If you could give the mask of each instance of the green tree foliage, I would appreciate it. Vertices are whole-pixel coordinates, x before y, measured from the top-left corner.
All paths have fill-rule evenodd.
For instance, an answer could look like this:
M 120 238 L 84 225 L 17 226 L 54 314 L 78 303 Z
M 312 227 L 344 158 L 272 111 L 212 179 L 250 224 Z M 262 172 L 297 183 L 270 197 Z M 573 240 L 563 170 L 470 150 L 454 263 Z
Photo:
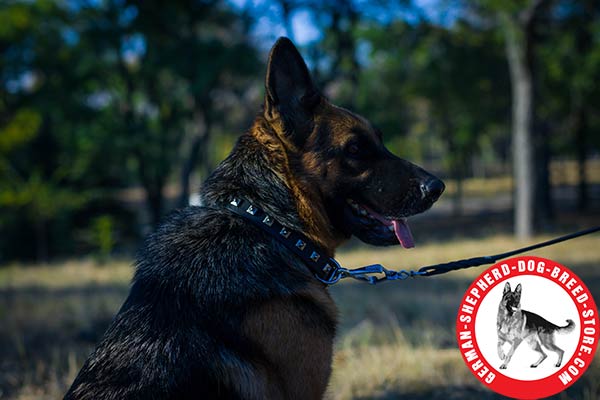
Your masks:
M 208 158 L 209 119 L 217 120 L 227 113 L 228 96 L 237 98 L 243 95 L 241 82 L 261 68 L 256 51 L 248 42 L 248 21 L 231 11 L 224 2 L 160 2 L 113 0 L 92 3 L 40 0 L 4 2 L 0 5 L 0 237 L 0 259 L 14 257 L 45 259 L 61 252 L 74 253 L 96 245 L 85 239 L 90 236 L 107 237 L 94 216 L 112 214 L 117 222 L 110 229 L 122 230 L 124 238 L 135 234 L 138 226 L 132 219 L 135 215 L 125 211 L 119 190 L 128 187 L 142 187 L 151 225 L 157 223 L 165 210 L 165 188 L 181 170 L 182 179 L 188 179 L 198 162 Z M 227 125 L 213 123 L 211 132 L 226 129 Z M 107 253 L 106 240 L 98 240 L 102 252 Z M 248 117 L 237 115 L 227 120 L 237 122 Z M 204 141 L 190 146 L 199 135 Z M 187 182 L 184 197 L 189 193 Z
M 120 250 L 123 243 L 134 243 L 137 235 L 158 222 L 166 210 L 186 204 L 194 186 L 229 149 L 234 139 L 247 126 L 260 104 L 263 64 L 268 46 L 259 35 L 270 30 L 294 35 L 294 18 L 300 11 L 309 17 L 320 34 L 301 47 L 318 83 L 333 101 L 368 116 L 384 133 L 387 144 L 399 154 L 457 181 L 455 211 L 461 212 L 461 179 L 476 175 L 483 176 L 497 164 L 506 165 L 511 157 L 511 110 L 523 97 L 514 96 L 514 69 L 510 69 L 510 42 L 522 64 L 532 72 L 530 129 L 534 146 L 545 149 L 545 162 L 536 155 L 535 165 L 546 165 L 550 155 L 576 155 L 580 166 L 579 207 L 586 208 L 590 192 L 586 186 L 585 159 L 600 148 L 597 75 L 600 70 L 599 11 L 597 1 L 535 0 L 441 2 L 455 18 L 441 21 L 411 0 L 367 2 L 340 0 L 330 2 L 283 0 L 264 2 L 195 1 L 117 0 L 92 1 L 14 0 L 0 3 L 0 258 L 47 258 L 63 254 L 96 253 L 101 260 Z M 544 177 L 536 173 L 536 183 Z
M 0 210 L 1 234 L 5 239 L 0 246 L 0 256 L 14 248 L 21 249 L 23 256 L 35 256 L 42 261 L 48 259 L 51 236 L 49 224 L 60 218 L 67 218 L 67 213 L 80 209 L 88 201 L 88 193 L 69 188 L 74 182 L 75 170 L 69 167 L 69 154 L 59 151 L 71 139 L 66 135 L 67 121 L 64 111 L 69 105 L 63 92 L 68 89 L 67 81 L 59 65 L 62 59 L 67 62 L 74 54 L 71 49 L 61 47 L 61 32 L 58 25 L 67 17 L 49 2 L 10 4 L 0 9 L 0 20 L 4 21 L 0 36 L 0 63 L 2 67 L 0 97 Z
M 461 20 L 450 30 L 425 24 L 422 29 L 425 37 L 419 41 L 413 53 L 414 74 L 408 82 L 408 87 L 412 96 L 420 97 L 427 101 L 429 116 L 433 121 L 429 125 L 444 147 L 443 152 L 448 172 L 457 183 L 455 194 L 455 213 L 461 213 L 462 180 L 467 176 L 471 162 L 491 141 L 500 146 L 500 152 L 505 145 L 501 138 L 506 131 L 505 118 L 507 114 L 509 102 L 508 79 L 502 53 L 498 51 L 497 41 L 492 33 Z M 501 158 L 501 154 L 496 154 L 496 159 Z M 488 149 L 487 154 L 495 154 Z
M 247 42 L 247 26 L 220 2 L 200 2 L 178 1 L 171 2 L 133 1 L 122 2 L 114 1 L 95 11 L 100 13 L 103 23 L 95 23 L 86 34 L 92 38 L 107 63 L 106 85 L 110 98 L 103 107 L 114 119 L 130 156 L 129 160 L 146 195 L 148 210 L 152 224 L 158 223 L 164 211 L 165 187 L 175 171 L 181 168 L 182 184 L 181 205 L 185 204 L 189 195 L 189 177 L 199 159 L 206 160 L 209 154 L 206 150 L 213 120 L 217 117 L 216 99 L 228 90 L 234 90 L 239 79 L 257 72 L 259 64 L 254 49 Z
M 539 117 L 546 122 L 552 134 L 550 144 L 555 153 L 575 155 L 579 165 L 578 208 L 583 211 L 589 204 L 589 195 L 585 165 L 586 160 L 592 152 L 600 146 L 600 137 L 597 133 L 600 128 L 600 120 L 595 112 L 600 106 L 600 88 L 596 83 L 600 64 L 600 3 L 587 0 L 574 3 L 563 1 L 557 3 L 555 7 L 562 12 L 550 22 L 550 28 L 543 31 L 545 42 L 540 48 L 538 53 L 540 69 L 540 98 L 544 99 L 538 110 Z

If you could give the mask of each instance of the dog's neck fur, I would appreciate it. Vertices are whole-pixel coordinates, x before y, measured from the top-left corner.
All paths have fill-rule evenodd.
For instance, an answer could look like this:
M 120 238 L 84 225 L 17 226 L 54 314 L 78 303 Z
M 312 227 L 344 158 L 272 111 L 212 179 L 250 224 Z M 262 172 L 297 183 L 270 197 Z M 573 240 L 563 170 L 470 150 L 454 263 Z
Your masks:
M 498 313 L 498 318 L 507 317 L 505 316 L 511 317 L 516 313 L 521 311 L 521 308 L 520 303 L 517 308 L 513 308 L 501 302 L 499 306 Z
M 336 248 L 343 240 L 331 224 L 321 197 L 308 182 L 304 182 L 295 175 L 290 167 L 291 163 L 298 164 L 299 162 L 294 155 L 286 151 L 283 143 L 267 121 L 259 114 L 248 133 L 241 136 L 231 153 L 215 170 L 204 183 L 201 192 L 203 206 L 221 206 L 235 196 L 242 196 L 249 199 L 272 215 L 276 216 L 279 221 L 290 228 L 300 231 L 325 250 L 329 256 L 333 256 Z M 242 146 L 245 151 L 239 151 Z

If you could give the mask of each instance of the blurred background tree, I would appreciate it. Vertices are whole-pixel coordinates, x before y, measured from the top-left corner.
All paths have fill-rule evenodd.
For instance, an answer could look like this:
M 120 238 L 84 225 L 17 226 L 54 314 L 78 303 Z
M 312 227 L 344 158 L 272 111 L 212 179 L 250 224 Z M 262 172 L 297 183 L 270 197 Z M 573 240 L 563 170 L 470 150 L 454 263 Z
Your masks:
M 600 146 L 599 88 L 596 82 L 600 71 L 600 4 L 590 0 L 480 0 L 476 2 L 388 0 L 368 2 L 354 0 L 182 1 L 99 0 L 95 1 L 11 0 L 0 5 L 0 260 L 33 259 L 44 261 L 60 256 L 131 254 L 141 236 L 158 223 L 165 213 L 188 203 L 211 168 L 227 154 L 239 134 L 247 128 L 261 104 L 264 63 L 268 49 L 278 35 L 288 35 L 297 42 L 321 88 L 334 102 L 361 112 L 383 130 L 386 142 L 395 153 L 425 165 L 448 180 L 450 202 L 441 201 L 439 212 L 456 219 L 463 215 L 492 215 L 491 195 L 504 200 L 499 206 L 505 214 L 517 209 L 514 226 L 521 237 L 566 226 L 560 216 L 576 211 L 583 217 L 597 214 L 599 208 L 598 153 Z

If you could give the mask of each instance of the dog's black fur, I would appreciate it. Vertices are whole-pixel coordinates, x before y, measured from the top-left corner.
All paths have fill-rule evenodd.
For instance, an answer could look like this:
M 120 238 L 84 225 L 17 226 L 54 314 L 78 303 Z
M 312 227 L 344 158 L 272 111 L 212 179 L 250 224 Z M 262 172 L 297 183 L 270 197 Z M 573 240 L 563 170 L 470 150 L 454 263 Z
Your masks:
M 290 228 L 307 233 L 333 256 L 334 246 L 353 233 L 352 224 L 342 221 L 341 208 L 333 212 L 341 191 L 356 187 L 365 193 L 370 190 L 349 179 L 348 173 L 335 166 L 317 176 L 312 166 L 321 157 L 342 157 L 343 151 L 332 152 L 336 144 L 325 135 L 335 135 L 337 141 L 356 135 L 345 127 L 349 124 L 356 125 L 367 145 L 397 167 L 396 176 L 406 175 L 407 179 L 399 179 L 393 195 L 405 202 L 421 181 L 434 178 L 417 167 L 388 154 L 377 136 L 364 132 L 372 129 L 366 121 L 330 104 L 315 91 L 302 58 L 288 39 L 280 39 L 272 51 L 269 66 L 265 115 L 260 115 L 251 130 L 240 138 L 229 157 L 219 165 L 203 186 L 201 207 L 189 207 L 175 213 L 148 238 L 139 255 L 130 294 L 100 343 L 77 376 L 65 399 L 198 399 L 202 398 L 243 399 L 287 398 L 322 398 L 330 375 L 332 347 L 336 326 L 336 310 L 325 287 L 313 277 L 301 261 L 266 233 L 222 207 L 233 196 L 246 197 Z M 411 202 L 412 206 L 386 212 L 407 215 L 427 208 L 440 196 L 443 185 L 437 183 L 437 192 Z M 316 197 L 304 197 L 311 189 L 303 183 L 345 178 L 344 184 L 330 185 L 322 184 Z M 305 130 L 320 130 L 321 144 L 313 144 L 317 150 L 307 158 L 310 135 Z M 352 168 L 370 168 L 370 159 L 358 160 L 349 161 Z M 320 115 L 327 115 L 328 124 L 317 125 L 316 106 Z M 380 182 L 395 175 L 386 172 L 373 178 Z M 375 235 L 389 241 L 390 233 L 385 229 Z M 299 101 L 293 100 L 295 92 L 306 91 Z M 381 187 L 368 180 L 370 187 L 382 191 Z M 332 159 L 324 158 L 323 164 L 332 165 Z M 323 138 L 329 139 L 329 145 L 323 147 Z
M 221 200 L 241 194 L 266 208 L 288 226 L 298 230 L 302 228 L 292 200 L 284 185 L 260 159 L 260 146 L 250 137 L 244 136 L 229 157 L 205 184 L 205 207 L 189 207 L 175 213 L 154 233 L 148 238 L 140 254 L 130 294 L 96 350 L 84 365 L 66 398 L 93 399 L 142 399 L 261 398 L 258 392 L 256 398 L 237 386 L 238 374 L 254 374 L 245 367 L 269 363 L 261 349 L 239 335 L 245 311 L 255 304 L 276 298 L 293 296 L 296 289 L 315 279 L 307 274 L 304 265 L 263 231 L 216 205 Z M 293 298 L 293 305 L 304 318 L 305 325 L 330 338 L 335 334 L 335 321 L 316 305 L 301 297 Z M 247 179 L 248 186 L 238 184 Z

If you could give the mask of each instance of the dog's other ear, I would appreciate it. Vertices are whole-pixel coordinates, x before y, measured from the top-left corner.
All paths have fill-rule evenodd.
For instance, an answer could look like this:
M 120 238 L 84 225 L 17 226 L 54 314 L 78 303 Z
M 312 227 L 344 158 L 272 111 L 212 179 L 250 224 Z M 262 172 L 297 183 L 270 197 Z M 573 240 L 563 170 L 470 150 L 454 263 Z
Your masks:
M 511 290 L 510 283 L 508 282 L 507 281 L 504 287 L 503 294 L 504 295 L 510 292 Z
M 517 297 L 517 301 L 520 301 L 521 294 L 522 288 L 521 284 L 518 284 L 515 289 L 515 293 Z
M 302 147 L 304 141 L 313 128 L 313 110 L 320 102 L 321 96 L 314 84 L 304 60 L 292 42 L 288 38 L 280 37 L 272 48 L 269 57 L 265 85 L 266 90 L 264 114 L 266 118 L 286 142 L 290 142 L 298 147 Z

